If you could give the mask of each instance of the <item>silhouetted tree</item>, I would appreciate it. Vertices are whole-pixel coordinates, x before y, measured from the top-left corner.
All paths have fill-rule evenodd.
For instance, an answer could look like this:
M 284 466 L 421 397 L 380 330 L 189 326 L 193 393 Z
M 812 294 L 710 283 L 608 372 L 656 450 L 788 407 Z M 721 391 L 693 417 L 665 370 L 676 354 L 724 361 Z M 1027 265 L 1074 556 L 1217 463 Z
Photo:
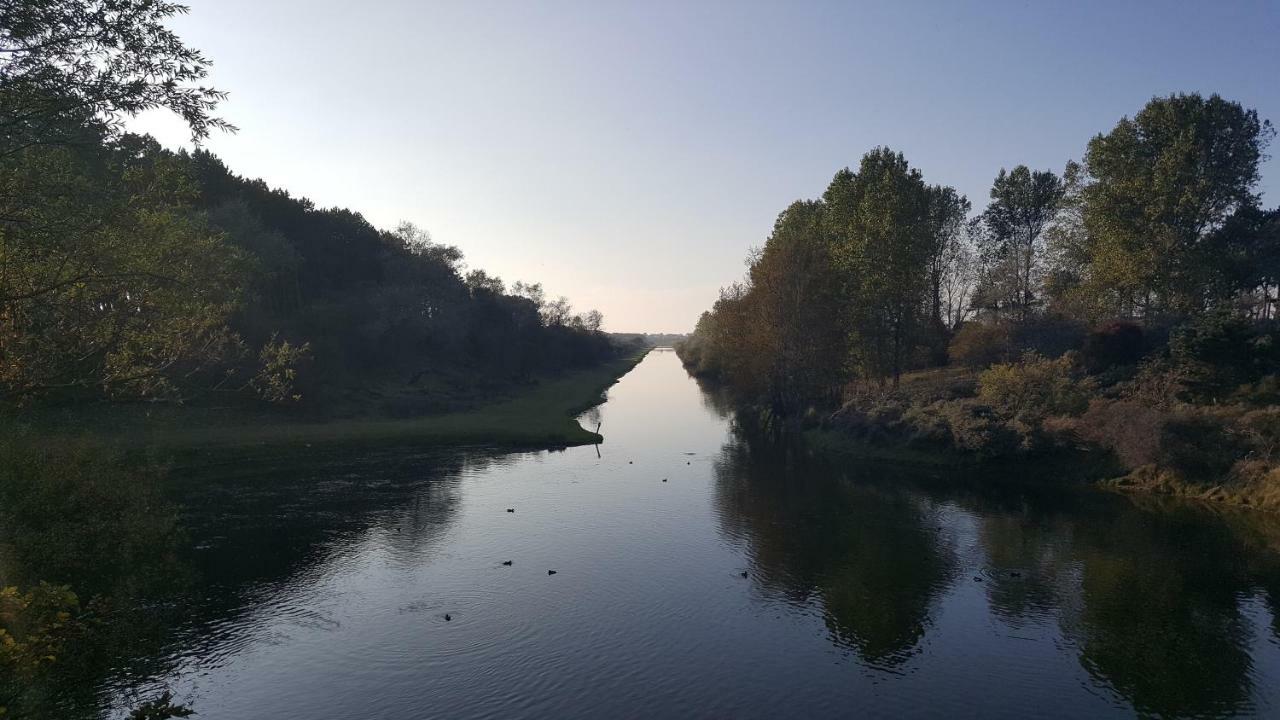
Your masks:
M 60 142 L 95 142 L 92 132 L 86 139 L 84 131 L 96 124 L 112 136 L 118 134 L 122 119 L 148 109 L 166 108 L 180 116 L 190 128 L 194 139 L 204 139 L 211 130 L 232 128 L 213 113 L 224 93 L 199 84 L 207 75 L 209 62 L 199 51 L 186 46 L 164 22 L 188 9 L 181 4 L 154 0 L 11 0 L 0 4 L 0 156 L 26 148 Z

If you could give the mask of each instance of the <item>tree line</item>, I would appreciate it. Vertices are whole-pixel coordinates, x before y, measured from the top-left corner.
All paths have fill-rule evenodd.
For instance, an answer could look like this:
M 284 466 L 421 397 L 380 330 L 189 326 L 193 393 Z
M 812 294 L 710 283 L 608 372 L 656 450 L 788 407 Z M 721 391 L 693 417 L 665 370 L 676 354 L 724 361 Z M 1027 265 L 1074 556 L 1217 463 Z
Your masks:
M 214 113 L 225 93 L 204 85 L 210 62 L 165 26 L 185 6 L 148 0 L 33 0 L 0 4 L 0 403 L 135 398 L 186 400 L 216 391 L 289 404 L 321 386 L 374 376 L 410 380 L 434 371 L 506 381 L 613 357 L 619 350 L 601 331 L 600 313 L 575 314 L 565 298 L 549 299 L 537 282 L 511 284 L 464 264 L 461 250 L 433 242 L 426 232 L 409 223 L 384 231 L 351 210 L 316 207 L 311 201 L 236 175 L 208 151 L 171 152 L 148 137 L 125 133 L 124 119 L 144 110 L 166 108 L 185 120 L 197 142 L 232 127 Z
M 1153 98 L 1142 110 L 1089 141 L 1080 161 L 1069 161 L 1061 172 L 1019 166 L 997 172 L 986 209 L 973 215 L 971 201 L 951 187 L 932 184 L 898 152 L 882 146 L 867 153 L 856 168 L 839 170 L 819 199 L 794 202 L 779 215 L 764 246 L 750 252 L 747 278 L 726 288 L 679 349 L 687 365 L 697 373 L 721 376 L 750 399 L 784 415 L 840 400 L 843 388 L 855 380 L 896 386 L 903 372 L 960 362 L 981 365 L 1010 360 L 1027 348 L 1052 355 L 1088 348 L 1089 333 L 1140 334 L 1138 356 L 1182 329 L 1211 323 L 1238 328 L 1256 347 L 1275 322 L 1280 266 L 1280 209 L 1264 209 L 1258 189 L 1260 165 L 1275 131 L 1270 123 L 1235 101 L 1192 93 Z M 1112 348 L 1124 338 L 1093 339 Z

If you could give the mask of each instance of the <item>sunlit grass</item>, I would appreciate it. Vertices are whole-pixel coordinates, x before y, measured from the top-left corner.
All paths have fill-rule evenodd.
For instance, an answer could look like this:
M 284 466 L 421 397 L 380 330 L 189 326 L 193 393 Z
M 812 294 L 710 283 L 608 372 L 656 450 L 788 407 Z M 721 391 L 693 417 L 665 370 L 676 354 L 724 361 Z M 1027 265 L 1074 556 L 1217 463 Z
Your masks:
M 58 442 L 58 435 L 93 435 L 124 447 L 155 450 L 246 449 L 257 447 L 306 447 L 327 444 L 410 444 L 414 446 L 481 445 L 500 447 L 559 447 L 598 443 L 603 437 L 580 426 L 574 417 L 600 401 L 603 392 L 643 359 L 643 353 L 540 381 L 511 398 L 459 412 L 403 418 L 363 417 L 319 421 L 265 416 L 238 416 L 215 418 L 200 409 L 168 408 L 145 417 L 136 412 L 109 412 L 78 428 L 43 434 L 45 441 Z

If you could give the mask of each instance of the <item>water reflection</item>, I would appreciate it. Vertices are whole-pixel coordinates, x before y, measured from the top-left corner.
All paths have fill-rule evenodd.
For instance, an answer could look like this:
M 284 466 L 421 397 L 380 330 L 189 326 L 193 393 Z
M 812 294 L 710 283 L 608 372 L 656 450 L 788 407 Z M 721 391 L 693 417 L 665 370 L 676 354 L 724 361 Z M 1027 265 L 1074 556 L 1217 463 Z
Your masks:
M 185 474 L 183 518 L 193 537 L 203 539 L 191 549 L 190 562 L 200 582 L 196 591 L 179 599 L 171 623 L 176 635 L 163 653 L 163 667 L 119 673 L 112 684 L 124 688 L 177 670 L 187 659 L 198 659 L 206 666 L 226 663 L 234 653 L 264 639 L 263 628 L 279 634 L 277 622 L 282 616 L 295 627 L 324 627 L 338 623 L 324 611 L 333 603 L 311 591 L 336 573 L 374 551 L 394 565 L 409 566 L 428 560 L 446 537 L 461 504 L 458 478 L 469 472 L 484 472 L 495 460 L 484 453 L 445 452 L 422 453 L 390 450 L 351 457 L 315 456 L 303 462 L 295 456 L 277 462 L 259 461 L 239 477 L 220 467 L 210 471 L 216 482 L 193 469 Z M 270 623 L 256 622 L 257 615 L 272 618 Z M 267 642 L 281 642 L 281 637 L 266 637 Z
M 1248 570 L 1253 551 L 1209 511 L 1179 503 L 1138 509 L 1124 499 L 1081 494 L 1055 498 L 1052 506 L 1028 502 L 1020 513 L 984 513 L 981 534 L 991 583 L 988 587 L 992 610 L 1010 622 L 1039 621 L 1057 615 L 1064 636 L 1078 649 L 1080 663 L 1090 675 L 1131 702 L 1138 711 L 1163 716 L 1225 716 L 1250 711 L 1254 678 L 1251 653 L 1258 641 L 1254 624 L 1244 613 L 1250 597 L 1274 577 Z
M 1074 580 L 1069 562 L 1062 562 L 1067 549 L 1048 518 L 1036 517 L 1029 508 L 1016 514 L 996 514 L 983 516 L 978 526 L 980 543 L 986 554 L 986 567 L 982 577 L 989 583 L 986 587 L 987 599 L 992 612 L 1004 622 L 1015 628 L 1042 623 L 1053 614 L 1059 603 L 1059 588 L 1069 586 Z
M 699 378 L 691 378 L 698 388 L 701 405 L 704 409 L 723 419 L 731 419 L 734 413 L 735 404 L 732 392 L 725 386 Z
M 830 467 L 739 432 L 715 465 L 716 496 L 722 533 L 749 546 L 755 579 L 766 590 L 821 607 L 834 644 L 853 649 L 864 664 L 880 670 L 909 671 L 937 623 L 938 610 L 962 602 L 964 583 L 981 586 L 989 617 L 1014 638 L 1020 630 L 1048 630 L 1098 685 L 1144 715 L 1163 717 L 1226 717 L 1259 713 L 1258 691 L 1275 692 L 1276 594 L 1280 579 L 1275 518 L 1238 511 L 1211 510 L 1181 503 L 1131 499 L 1089 491 L 1035 491 L 990 482 L 975 489 L 971 478 L 939 486 L 937 479 L 898 469 Z M 1254 655 L 1271 648 L 1271 664 L 1258 668 Z M 975 541 L 959 547 L 971 526 Z
M 347 552 L 357 538 L 376 537 L 398 557 L 409 558 L 426 551 L 444 534 L 460 503 L 457 480 L 462 473 L 484 470 L 493 460 L 483 454 L 447 453 L 407 453 L 389 450 L 350 457 L 313 457 L 302 463 L 298 458 L 255 462 L 239 477 L 217 467 L 183 473 L 184 523 L 200 541 L 192 558 L 202 577 L 215 578 L 221 587 L 239 588 L 261 583 L 280 583 L 307 574 L 311 567 L 336 561 L 335 553 Z
M 87 509 L 29 518 L 31 527 L 9 528 L 0 558 L 0 584 L 30 584 L 40 579 L 71 585 L 82 598 L 95 598 L 108 620 L 86 645 L 58 664 L 48 699 L 30 710 L 32 717 L 98 718 L 103 697 L 111 697 L 118 708 L 135 704 L 153 680 L 175 672 L 188 658 L 199 658 L 207 667 L 229 662 L 236 652 L 257 642 L 279 640 L 262 636 L 252 617 L 266 607 L 304 627 L 334 623 L 320 608 L 289 604 L 302 587 L 312 584 L 371 542 L 383 546 L 388 556 L 408 565 L 420 562 L 446 534 L 459 505 L 458 476 L 471 472 L 483 472 L 497 461 L 486 453 L 414 453 L 401 450 L 345 458 L 337 453 L 326 456 L 244 459 L 177 469 L 173 476 L 183 478 L 181 487 L 171 487 L 154 474 L 138 474 L 109 513 L 96 513 Z
M 728 445 L 714 465 L 716 494 L 723 532 L 750 543 L 754 578 L 768 590 L 802 601 L 818 598 L 833 642 L 856 652 L 864 662 L 881 668 L 900 669 L 917 651 L 931 621 L 931 612 L 939 595 L 956 576 L 956 560 L 951 540 L 942 533 L 936 509 L 917 497 L 871 485 L 831 481 L 817 470 L 788 460 L 788 454 L 753 449 L 753 444 L 743 441 Z
M 1242 549 L 1219 524 L 1191 521 L 1181 513 L 1152 517 L 1133 513 L 1115 514 L 1080 527 L 1070 548 L 1072 560 L 1080 566 L 1079 600 L 1063 618 L 1064 631 L 1080 645 L 1082 665 L 1132 702 L 1139 711 L 1163 714 L 1225 715 L 1247 709 L 1252 680 L 1250 657 L 1252 625 L 1242 616 L 1242 604 L 1253 585 L 1242 571 Z

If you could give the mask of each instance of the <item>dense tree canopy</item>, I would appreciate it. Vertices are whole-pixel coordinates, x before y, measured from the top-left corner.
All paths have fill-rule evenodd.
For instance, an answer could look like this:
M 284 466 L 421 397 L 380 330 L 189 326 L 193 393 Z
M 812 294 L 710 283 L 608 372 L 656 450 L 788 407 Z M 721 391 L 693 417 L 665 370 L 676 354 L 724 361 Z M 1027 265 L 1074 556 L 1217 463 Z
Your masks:
M 67 147 L 33 148 L 0 161 L 5 198 L 20 198 L 4 209 L 5 219 L 0 227 L 0 337 L 3 341 L 0 387 L 5 395 L 20 397 L 55 390 L 89 390 L 156 395 L 172 392 L 172 380 L 234 358 L 240 342 L 227 327 L 228 316 L 241 300 L 239 277 L 247 271 L 246 256 L 227 246 L 205 217 L 190 209 L 194 191 L 179 158 L 161 152 L 152 141 L 127 137 L 89 152 Z
M 902 154 L 880 147 L 864 156 L 857 173 L 839 173 L 824 197 L 829 209 L 833 261 L 844 282 L 846 300 L 842 308 L 849 314 L 849 327 L 854 336 L 850 348 L 857 366 L 870 374 L 896 378 L 900 375 L 911 338 L 920 322 L 920 309 L 928 293 L 928 276 L 923 272 L 933 255 L 934 237 L 931 222 L 931 193 L 920 172 L 910 166 Z
M 238 178 L 209 153 L 174 154 L 145 138 L 100 136 L 97 146 L 35 146 L 1 159 L 0 284 L 0 394 L 15 400 L 51 394 L 186 398 L 204 391 L 273 388 L 272 399 L 292 399 L 298 392 L 279 386 L 282 377 L 297 377 L 303 387 L 384 375 L 406 379 L 424 372 L 454 368 L 510 379 L 600 359 L 613 353 L 596 312 L 576 317 L 565 299 L 547 302 L 540 293 L 506 295 L 501 281 L 474 270 L 465 281 L 460 250 L 432 242 L 425 232 L 408 223 L 385 233 L 348 210 L 321 209 L 258 182 Z M 307 364 L 311 371 L 297 376 L 292 364 Z
M 932 338 L 943 338 L 963 291 L 958 280 L 969 272 L 969 259 L 962 245 L 964 218 L 970 203 L 952 188 L 927 185 L 919 171 L 911 167 L 902 154 L 880 147 L 864 156 L 856 172 L 847 168 L 836 173 L 821 200 L 794 203 L 780 215 L 764 247 L 752 255 L 747 282 L 725 290 L 711 312 L 703 315 L 693 336 L 681 346 L 686 359 L 705 372 L 720 373 L 753 396 L 766 399 L 779 414 L 794 412 L 817 399 L 835 399 L 842 383 L 855 376 L 895 379 Z
M 1280 274 L 1280 210 L 1263 210 L 1257 190 L 1260 162 L 1273 133 L 1271 125 L 1237 103 L 1193 94 L 1155 98 L 1139 113 L 1089 142 L 1083 163 L 1068 162 L 1062 175 L 1021 165 L 997 174 L 986 210 L 971 218 L 969 201 L 947 186 L 929 186 L 901 154 L 880 147 L 866 154 L 856 170 L 838 171 L 819 201 L 796 203 L 783 213 L 763 249 L 752 254 L 747 281 L 727 289 L 679 351 L 695 372 L 724 376 L 746 396 L 784 414 L 840 398 L 839 387 L 854 380 L 895 381 L 902 371 L 955 362 L 980 366 L 1019 358 L 1024 350 L 1055 356 L 1082 346 L 1088 326 L 1101 327 L 1089 348 L 1108 357 L 1127 357 L 1146 351 L 1111 347 L 1132 336 L 1133 320 L 1152 326 L 1155 338 L 1214 309 L 1254 323 L 1273 321 Z M 1258 369 L 1231 378 L 1258 377 Z
M 1123 118 L 1112 131 L 1091 140 L 1084 158 L 1090 181 L 1085 190 L 1085 219 L 1090 239 L 1091 279 L 1100 286 L 1115 291 L 1125 305 L 1140 313 L 1193 312 L 1237 289 L 1213 276 L 1216 269 L 1214 241 L 1235 214 L 1257 210 L 1259 165 L 1273 132 L 1269 122 L 1260 120 L 1256 112 L 1214 95 L 1208 98 L 1192 94 L 1155 99 L 1133 118 Z
M 213 113 L 224 94 L 201 84 L 210 63 L 163 24 L 185 6 L 153 0 L 0 0 L 0 399 L 15 402 L 61 397 L 135 397 L 185 399 L 210 391 L 239 391 L 277 402 L 297 402 L 301 391 L 399 378 L 400 383 L 432 373 L 501 381 L 603 359 L 617 351 L 602 332 L 599 312 L 576 316 L 565 298 L 546 302 L 540 286 L 517 283 L 510 295 L 501 281 L 474 269 L 465 277 L 461 250 L 433 242 L 426 232 L 410 223 L 382 232 L 352 210 L 315 208 L 312 202 L 235 175 L 208 152 L 172 153 L 150 139 L 122 133 L 121 120 L 144 110 L 164 107 L 184 118 L 196 140 L 229 126 Z

